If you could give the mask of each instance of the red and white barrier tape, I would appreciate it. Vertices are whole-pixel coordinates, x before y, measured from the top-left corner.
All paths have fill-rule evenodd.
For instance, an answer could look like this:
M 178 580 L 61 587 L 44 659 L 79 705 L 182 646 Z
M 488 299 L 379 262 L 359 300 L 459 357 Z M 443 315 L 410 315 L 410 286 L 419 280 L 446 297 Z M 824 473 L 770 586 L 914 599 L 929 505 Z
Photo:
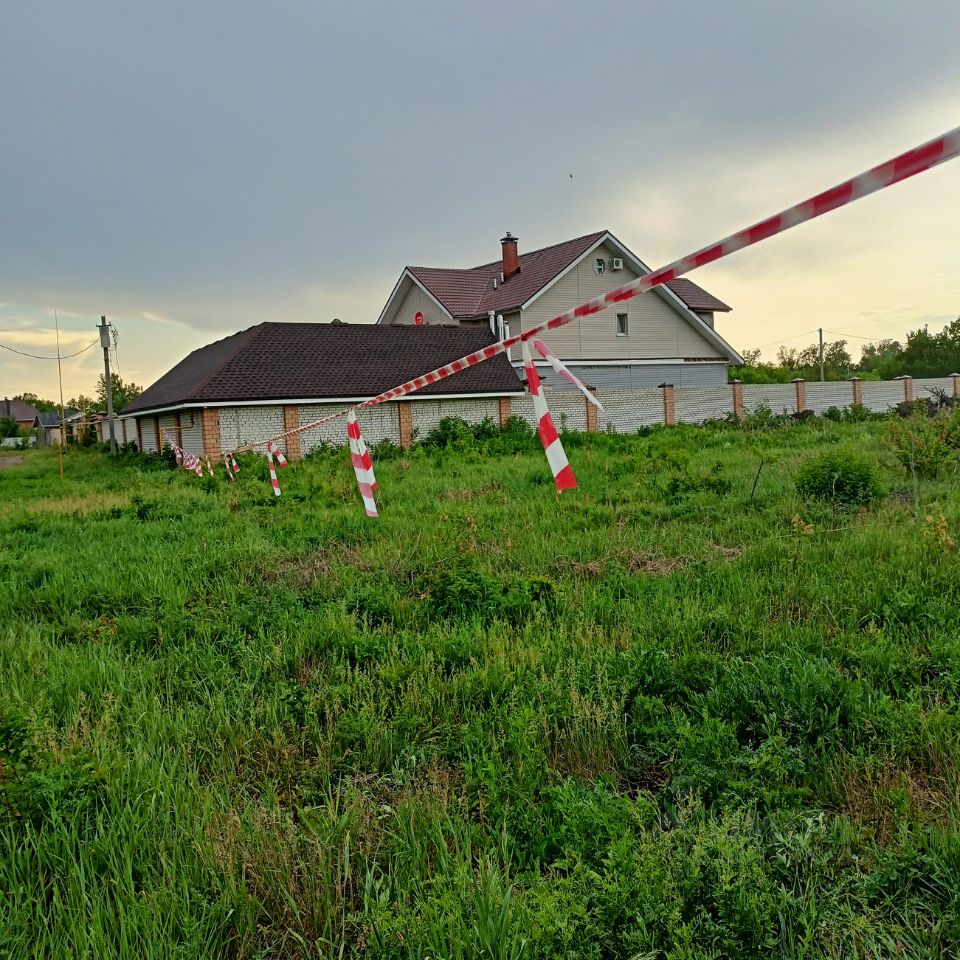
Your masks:
M 578 389 L 586 398 L 590 402 L 600 410 L 604 410 L 603 406 L 586 385 L 573 373 L 566 366 L 548 346 L 538 339 L 533 339 L 532 345 L 560 376 Z
M 236 479 L 233 470 L 231 469 L 230 458 L 226 455 L 224 455 L 223 458 L 226 474 L 227 479 L 232 482 L 236 482 Z
M 351 409 L 347 414 L 347 432 L 352 463 L 367 516 L 375 518 L 379 517 L 373 493 L 377 485 L 373 470 L 372 461 L 360 431 L 355 412 Z
M 271 483 L 275 497 L 280 497 L 281 493 L 276 471 L 273 454 L 269 449 L 266 455 L 268 463 Z
M 273 441 L 267 442 L 267 449 L 274 457 L 281 468 L 286 467 L 288 462 L 284 455 Z
M 727 256 L 936 166 L 960 154 L 960 128 L 956 128 L 840 184 L 669 264 L 556 316 L 519 334 L 490 345 L 346 409 L 269 438 L 271 442 L 314 428 L 339 418 L 348 412 L 400 398 L 500 354 L 518 343 L 525 342 L 577 319 L 593 315 L 612 305 L 625 301 L 698 268 Z M 234 449 L 233 453 L 255 449 L 268 441 L 262 440 Z
M 229 466 L 232 470 L 234 477 L 240 472 L 239 466 L 234 456 L 231 453 L 229 456 Z
M 533 362 L 528 343 L 524 341 L 522 347 L 524 366 L 538 424 L 538 430 L 558 491 L 575 488 L 577 483 L 552 419 L 547 403 L 542 391 L 539 377 Z

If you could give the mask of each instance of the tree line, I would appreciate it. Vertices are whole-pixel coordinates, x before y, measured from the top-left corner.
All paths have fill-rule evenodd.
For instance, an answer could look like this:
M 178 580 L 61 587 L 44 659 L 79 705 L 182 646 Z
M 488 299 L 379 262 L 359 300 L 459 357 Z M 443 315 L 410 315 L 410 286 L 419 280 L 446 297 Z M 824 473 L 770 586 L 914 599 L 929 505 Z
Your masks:
M 892 338 L 864 344 L 859 360 L 854 362 L 844 339 L 824 343 L 824 379 L 834 381 L 856 376 L 866 380 L 888 380 L 905 374 L 916 378 L 941 377 L 960 371 L 960 316 L 937 333 L 931 333 L 925 328 L 908 333 L 903 343 Z M 815 381 L 820 380 L 819 345 L 815 343 L 802 349 L 779 347 L 776 362 L 762 362 L 759 349 L 741 351 L 746 363 L 730 368 L 730 377 L 748 383 L 785 383 L 797 378 Z

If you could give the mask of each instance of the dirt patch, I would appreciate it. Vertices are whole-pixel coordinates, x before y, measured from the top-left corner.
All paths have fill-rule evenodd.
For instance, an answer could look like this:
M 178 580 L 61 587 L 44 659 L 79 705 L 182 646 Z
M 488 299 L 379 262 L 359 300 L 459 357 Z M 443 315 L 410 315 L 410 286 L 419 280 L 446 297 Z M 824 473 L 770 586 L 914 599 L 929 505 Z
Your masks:
M 371 564 L 361 558 L 360 548 L 344 544 L 330 544 L 305 557 L 289 558 L 271 561 L 271 566 L 262 570 L 263 579 L 269 581 L 286 580 L 293 583 L 298 589 L 305 590 L 316 581 L 329 579 L 335 572 L 347 567 L 357 570 L 369 572 L 372 568 Z
M 23 456 L 2 456 L 0 459 L 0 469 L 9 468 L 21 464 L 23 461 Z
M 714 548 L 722 558 L 730 562 L 732 562 L 740 558 L 743 552 L 740 548 L 721 545 L 719 544 L 713 544 Z
M 654 575 L 664 575 L 686 569 L 696 558 L 688 556 L 664 557 L 645 551 L 639 552 L 629 552 L 623 556 L 624 565 L 630 573 L 644 573 Z

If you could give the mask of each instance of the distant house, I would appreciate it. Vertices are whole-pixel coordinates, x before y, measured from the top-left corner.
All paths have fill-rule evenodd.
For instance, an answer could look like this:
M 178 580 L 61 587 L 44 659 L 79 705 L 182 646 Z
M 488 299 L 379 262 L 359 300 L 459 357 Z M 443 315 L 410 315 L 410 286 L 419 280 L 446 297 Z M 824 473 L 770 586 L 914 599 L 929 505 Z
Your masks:
M 32 430 L 38 411 L 31 405 L 21 400 L 4 398 L 0 405 L 0 417 L 14 419 L 19 429 L 26 432 Z
M 38 411 L 33 424 L 33 429 L 37 432 L 39 444 L 43 446 L 53 446 L 61 444 L 62 429 L 60 412 L 56 411 Z
M 601 231 L 524 254 L 518 253 L 518 240 L 509 233 L 502 238 L 500 259 L 471 268 L 405 267 L 378 319 L 380 325 L 432 325 L 487 326 L 498 335 L 515 335 L 585 301 L 649 272 L 649 268 L 608 231 Z M 589 385 L 608 389 L 654 386 L 667 380 L 677 386 L 699 386 L 726 383 L 728 365 L 743 360 L 714 328 L 714 316 L 732 308 L 688 279 L 680 278 L 640 296 L 545 334 L 542 339 Z M 550 386 L 561 387 L 564 382 L 547 370 L 544 377 Z M 510 357 L 515 365 L 521 365 L 519 349 Z
M 213 457 L 244 444 L 259 442 L 373 396 L 495 342 L 487 326 L 429 327 L 265 322 L 194 351 L 120 412 L 127 436 L 143 451 L 159 451 L 166 441 L 176 442 L 184 451 Z M 510 414 L 510 398 L 524 393 L 523 385 L 506 357 L 502 355 L 434 383 L 402 400 L 380 405 L 360 413 L 361 427 L 369 443 L 387 439 L 406 447 L 416 430 L 425 433 L 444 416 L 459 416 L 472 421 L 489 418 L 502 423 Z M 346 435 L 343 419 L 326 427 L 289 438 L 280 445 L 294 460 L 323 441 L 342 442 Z

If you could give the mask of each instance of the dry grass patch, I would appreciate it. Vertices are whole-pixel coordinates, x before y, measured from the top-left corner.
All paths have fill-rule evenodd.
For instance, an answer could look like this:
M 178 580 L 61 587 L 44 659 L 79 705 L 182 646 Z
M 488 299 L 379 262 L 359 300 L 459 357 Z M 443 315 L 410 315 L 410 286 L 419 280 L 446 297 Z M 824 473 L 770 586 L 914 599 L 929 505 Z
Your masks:
M 57 514 L 74 515 L 86 515 L 104 510 L 127 507 L 130 503 L 129 496 L 108 492 L 106 493 L 92 493 L 82 496 L 57 497 L 38 500 L 26 506 L 21 503 L 11 501 L 3 504 L 0 508 L 0 517 L 5 518 L 21 515 L 53 515 Z
M 899 765 L 890 762 L 875 770 L 862 767 L 850 769 L 833 783 L 839 799 L 839 809 L 853 821 L 870 830 L 879 845 L 886 846 L 895 839 L 900 824 L 907 818 L 923 825 L 949 827 L 960 804 L 960 789 L 945 776 L 918 768 Z

